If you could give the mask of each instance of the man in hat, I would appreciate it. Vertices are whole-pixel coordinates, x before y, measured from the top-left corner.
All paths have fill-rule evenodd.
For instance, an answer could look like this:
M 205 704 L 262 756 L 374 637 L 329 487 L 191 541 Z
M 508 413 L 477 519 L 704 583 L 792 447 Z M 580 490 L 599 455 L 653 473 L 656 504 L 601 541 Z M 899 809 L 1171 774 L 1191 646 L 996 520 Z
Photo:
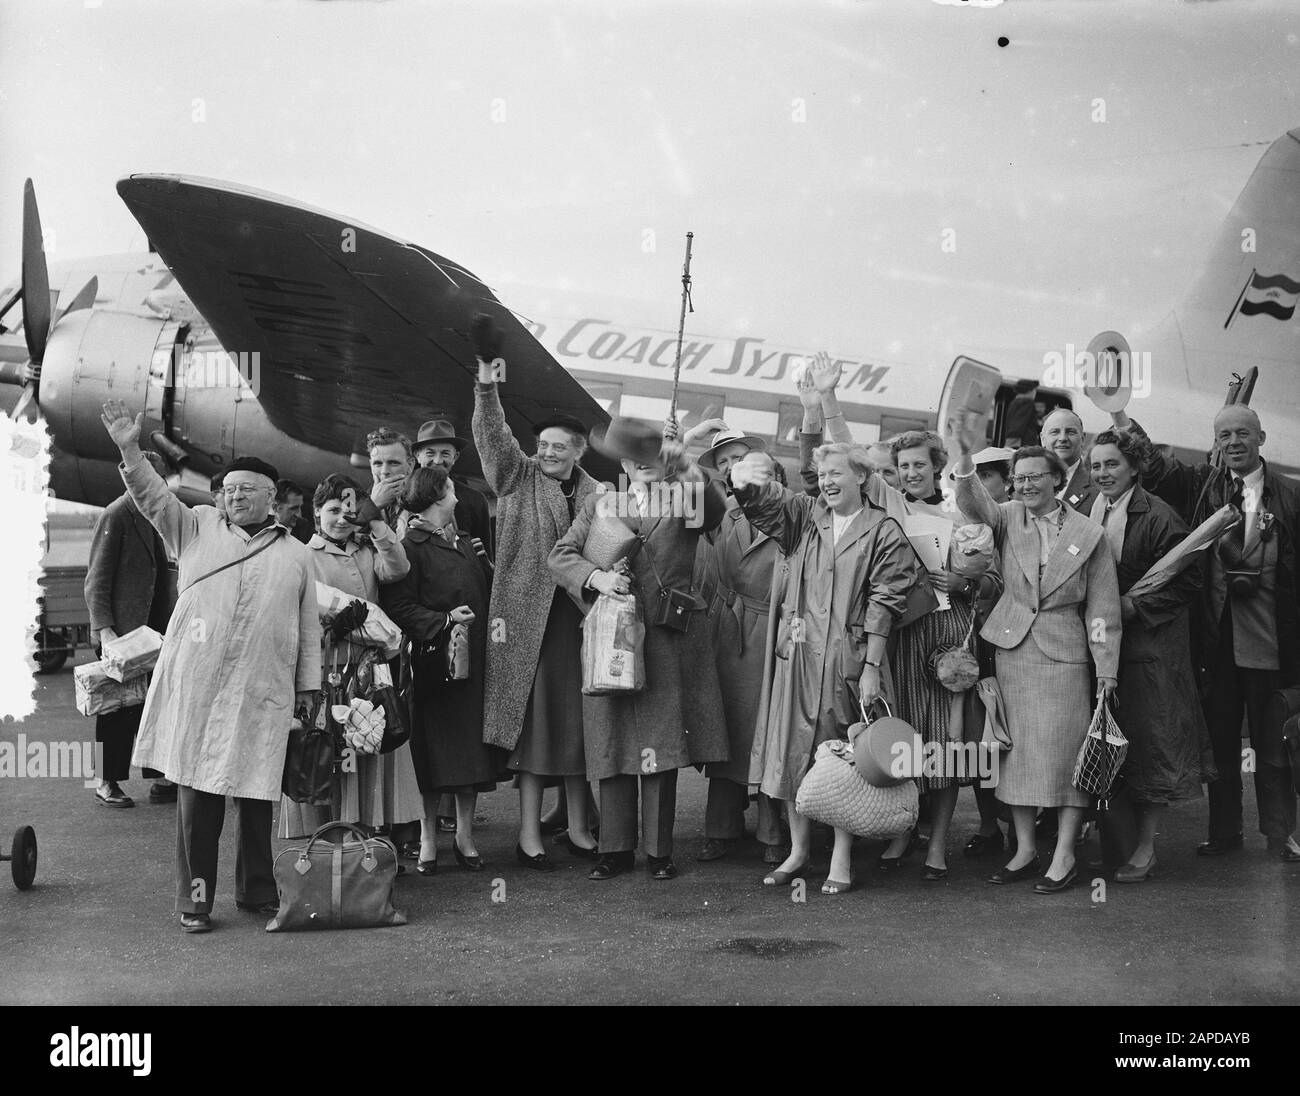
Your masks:
M 698 618 L 707 606 L 693 589 L 695 559 L 699 537 L 717 527 L 726 509 L 725 496 L 686 455 L 681 443 L 664 441 L 660 428 L 642 420 L 616 418 L 592 445 L 623 463 L 624 490 L 591 497 L 549 555 L 549 568 L 554 578 L 584 610 L 600 594 L 636 597 L 646 625 L 644 641 L 645 689 L 635 694 L 583 696 L 583 729 L 588 779 L 599 780 L 601 823 L 598 859 L 588 878 L 602 881 L 633 868 L 636 858 L 638 793 L 641 800 L 641 831 L 652 879 L 669 880 L 678 874 L 672 858 L 677 770 L 686 765 L 725 761 L 728 756 L 725 715 L 708 630 Z M 619 518 L 641 543 L 630 558 L 630 575 L 597 567 L 582 554 L 597 516 Z
M 144 414 L 132 418 L 122 401 L 110 401 L 103 406 L 102 423 L 121 452 L 120 470 L 131 498 L 178 560 L 180 593 L 144 707 L 133 763 L 163 771 L 178 784 L 176 908 L 185 932 L 209 932 L 226 795 L 235 797 L 239 818 L 235 902 L 242 909 L 270 916 L 278 907 L 271 852 L 272 808 L 279 798 L 290 724 L 299 705 L 308 706 L 321 686 L 320 629 L 314 579 L 307 551 L 271 513 L 277 475 L 274 466 L 250 456 L 229 463 L 221 486 L 227 509 L 184 506 L 143 458 L 138 443 Z
M 709 636 L 715 657 L 728 731 L 729 761 L 710 763 L 705 770 L 709 780 L 705 822 L 705 842 L 696 860 L 713 861 L 730 854 L 744 836 L 744 815 L 748 805 L 750 759 L 762 686 L 766 631 L 768 622 L 773 571 L 780 553 L 776 541 L 753 527 L 730 492 L 729 469 L 751 451 L 766 452 L 764 439 L 729 428 L 724 423 L 699 461 L 700 466 L 718 474 L 728 494 L 725 514 L 718 528 L 701 539 L 696 574 L 702 576 L 701 594 L 708 607 Z M 781 836 L 779 804 L 760 791 L 758 795 L 757 837 L 767 864 L 781 864 L 787 855 Z
M 453 473 L 452 468 L 469 442 L 457 436 L 453 424 L 447 420 L 439 419 L 425 422 L 420 428 L 411 449 L 415 460 L 420 467 L 436 466 L 444 469 L 456 485 L 457 503 L 455 510 L 455 521 L 458 528 L 466 532 L 481 545 L 490 563 L 495 559 L 492 519 L 486 498 L 469 484 L 464 476 Z

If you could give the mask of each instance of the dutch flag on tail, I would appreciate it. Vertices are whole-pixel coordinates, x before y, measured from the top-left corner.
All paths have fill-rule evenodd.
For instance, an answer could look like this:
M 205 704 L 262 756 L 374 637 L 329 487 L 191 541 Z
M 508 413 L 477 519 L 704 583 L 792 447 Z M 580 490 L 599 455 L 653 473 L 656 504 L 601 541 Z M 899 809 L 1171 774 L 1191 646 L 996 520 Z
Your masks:
M 1286 322 L 1294 316 L 1297 304 L 1300 300 L 1300 283 L 1284 275 L 1261 275 L 1254 268 L 1224 326 L 1228 327 L 1239 311 L 1243 316 L 1266 315 Z

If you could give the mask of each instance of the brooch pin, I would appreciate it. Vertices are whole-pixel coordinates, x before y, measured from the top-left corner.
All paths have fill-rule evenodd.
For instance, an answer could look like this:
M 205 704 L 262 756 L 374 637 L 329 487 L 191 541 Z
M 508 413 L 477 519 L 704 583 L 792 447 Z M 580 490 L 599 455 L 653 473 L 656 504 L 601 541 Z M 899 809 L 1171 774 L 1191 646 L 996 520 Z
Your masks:
M 1077 556 L 1081 550 L 1076 546 L 1071 544 L 1068 549 L 1069 554 L 1073 556 Z

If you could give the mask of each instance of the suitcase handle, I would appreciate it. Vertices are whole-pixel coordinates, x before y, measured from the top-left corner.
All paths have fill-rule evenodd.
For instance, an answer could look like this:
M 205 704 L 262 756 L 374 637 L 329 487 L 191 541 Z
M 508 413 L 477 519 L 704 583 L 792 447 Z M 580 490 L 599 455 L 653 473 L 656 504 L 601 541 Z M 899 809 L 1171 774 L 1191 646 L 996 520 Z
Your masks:
M 328 832 L 335 829 L 344 829 L 360 838 L 366 851 L 372 855 L 371 846 L 372 838 L 354 824 L 341 821 L 333 821 L 320 826 L 310 837 L 306 846 L 300 855 L 299 860 L 309 860 L 312 848 L 318 839 Z

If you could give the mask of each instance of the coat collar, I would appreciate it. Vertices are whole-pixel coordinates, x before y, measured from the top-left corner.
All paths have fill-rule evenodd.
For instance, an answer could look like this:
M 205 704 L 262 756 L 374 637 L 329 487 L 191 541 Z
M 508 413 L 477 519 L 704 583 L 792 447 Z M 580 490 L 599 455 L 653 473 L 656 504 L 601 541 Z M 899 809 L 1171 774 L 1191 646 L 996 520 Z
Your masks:
M 872 529 L 883 515 L 882 511 L 872 506 L 870 502 L 864 499 L 864 507 L 855 514 L 837 543 L 834 541 L 832 512 L 820 496 L 814 506 L 814 521 L 822 539 L 835 559 L 845 553 Z
M 322 551 L 328 554 L 347 556 L 353 555 L 360 550 L 362 546 L 354 538 L 350 538 L 342 547 L 318 533 L 314 533 L 307 544 L 307 548 Z
M 1065 507 L 1065 517 L 1055 546 L 1049 557 L 1047 565 L 1038 581 L 1038 595 L 1041 600 L 1059 587 L 1087 561 L 1096 545 L 1105 533 L 1102 527 L 1064 503 Z M 1037 529 L 1031 531 L 1037 539 Z
M 724 521 L 729 521 L 732 525 L 735 538 L 741 549 L 742 558 L 753 552 L 767 542 L 770 538 L 750 522 L 734 496 L 728 494 Z

